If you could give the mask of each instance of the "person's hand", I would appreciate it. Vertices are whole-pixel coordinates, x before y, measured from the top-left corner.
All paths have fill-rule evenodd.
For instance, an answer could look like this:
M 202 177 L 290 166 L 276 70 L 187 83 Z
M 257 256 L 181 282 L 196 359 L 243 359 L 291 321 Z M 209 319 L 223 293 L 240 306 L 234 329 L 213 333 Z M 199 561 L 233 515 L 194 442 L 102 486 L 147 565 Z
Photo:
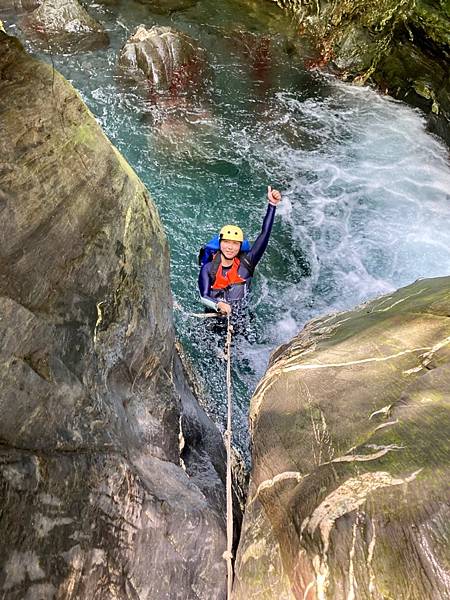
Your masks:
M 231 314 L 231 307 L 228 303 L 220 301 L 217 303 L 217 307 L 221 313 L 227 315 L 227 316 Z
M 277 190 L 272 190 L 271 186 L 268 186 L 268 197 L 269 203 L 275 206 L 281 201 L 281 193 Z

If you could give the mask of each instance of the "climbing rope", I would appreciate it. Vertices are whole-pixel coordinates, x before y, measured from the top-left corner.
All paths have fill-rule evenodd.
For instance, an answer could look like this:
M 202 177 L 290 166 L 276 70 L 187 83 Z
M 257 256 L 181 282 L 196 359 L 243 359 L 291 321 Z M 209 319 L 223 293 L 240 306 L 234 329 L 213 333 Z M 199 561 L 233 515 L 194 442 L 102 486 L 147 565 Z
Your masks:
M 227 533 L 227 548 L 223 555 L 227 563 L 227 600 L 231 600 L 232 587 L 233 581 L 232 555 L 233 533 L 233 517 L 232 494 L 231 450 L 232 432 L 232 395 L 231 372 L 231 344 L 233 328 L 231 324 L 230 316 L 228 314 L 227 321 L 227 332 L 225 348 L 225 353 L 227 361 L 226 377 L 227 383 L 227 429 L 224 436 L 225 440 L 227 457 L 226 484 Z
M 231 347 L 233 328 L 231 323 L 230 314 L 227 317 L 227 330 L 225 346 L 225 357 L 227 361 L 226 374 L 227 396 L 227 428 L 224 434 L 224 438 L 226 449 L 227 460 L 226 477 L 226 514 L 227 547 L 222 556 L 227 563 L 227 600 L 231 600 L 233 580 L 233 569 L 232 562 L 233 556 L 232 552 L 233 538 L 233 515 L 232 492 L 232 470 L 231 466 L 232 458 L 231 454 L 232 434 L 232 391 L 231 368 Z M 219 313 L 187 313 L 189 316 L 199 318 L 223 318 L 223 315 Z M 179 305 L 175 305 L 175 309 L 182 310 Z

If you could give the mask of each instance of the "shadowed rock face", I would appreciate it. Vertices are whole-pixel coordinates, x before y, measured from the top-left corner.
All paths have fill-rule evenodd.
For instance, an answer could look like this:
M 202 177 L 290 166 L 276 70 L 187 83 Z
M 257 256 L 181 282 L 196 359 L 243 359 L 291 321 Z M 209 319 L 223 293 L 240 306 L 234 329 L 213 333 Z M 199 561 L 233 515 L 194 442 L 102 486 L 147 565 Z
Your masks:
M 320 65 L 331 64 L 340 75 L 357 83 L 374 82 L 382 90 L 427 112 L 430 129 L 450 144 L 450 81 L 448 75 L 448 63 L 450 55 L 450 6 L 448 2 L 433 0 L 325 0 L 319 2 L 304 2 L 300 0 L 273 0 L 279 5 L 294 11 L 300 22 L 302 31 L 314 37 L 322 56 L 316 63 Z
M 0 32 L 0 211 L 0 501 L 0 587 L 2 599 L 92 598 L 101 599 L 223 598 L 226 567 L 221 555 L 226 545 L 224 531 L 223 447 L 221 438 L 194 400 L 175 350 L 168 271 L 168 247 L 157 212 L 143 184 L 105 136 L 72 87 L 49 66 L 30 58 L 15 39 Z M 185 471 L 180 465 L 180 438 L 184 441 Z
M 311 322 L 299 335 L 272 356 L 270 367 L 253 396 L 251 408 L 253 431 L 253 472 L 236 566 L 235 599 L 261 599 L 334 600 L 355 599 L 442 600 L 450 596 L 450 503 L 448 482 L 450 469 L 450 277 L 424 280 L 351 311 Z
M 35 10 L 37 8 L 42 4 L 43 0 L 3 0 L 0 2 L 2 9 L 11 9 L 18 12 L 29 11 Z
M 139 4 L 144 5 L 148 8 L 149 13 L 163 15 L 167 15 L 192 8 L 199 0 L 136 0 Z M 113 6 L 120 4 L 121 0 L 101 0 L 101 3 L 106 5 Z M 34 0 L 27 0 L 32 1 Z
M 196 4 L 198 0 L 137 0 L 142 4 L 149 6 L 149 8 L 153 13 L 162 14 L 166 14 L 183 10 L 190 8 Z
M 200 82 L 201 74 L 204 67 L 204 54 L 188 36 L 169 27 L 154 27 L 147 29 L 141 24 L 121 50 L 119 58 L 119 64 L 122 70 L 139 81 L 147 81 L 151 90 L 158 93 L 165 92 L 175 93 L 184 91 L 193 85 L 195 89 Z
M 64 52 L 77 52 L 107 46 L 109 42 L 108 36 L 104 30 L 103 26 L 92 18 L 82 6 L 75 0 L 43 0 L 34 4 L 31 0 L 22 0 L 22 7 L 26 10 L 32 10 L 21 19 L 20 27 L 28 38 L 45 50 Z

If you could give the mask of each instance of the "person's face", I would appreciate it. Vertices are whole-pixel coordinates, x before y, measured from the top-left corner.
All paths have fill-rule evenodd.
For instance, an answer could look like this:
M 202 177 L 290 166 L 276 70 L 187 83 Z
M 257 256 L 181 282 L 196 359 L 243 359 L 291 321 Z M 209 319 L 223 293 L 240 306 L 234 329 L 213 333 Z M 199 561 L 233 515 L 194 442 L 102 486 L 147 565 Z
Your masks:
M 229 240 L 223 239 L 225 240 L 221 240 L 220 245 L 221 252 L 222 252 L 226 259 L 232 259 L 237 256 L 240 250 L 241 244 L 240 242 L 233 240 Z

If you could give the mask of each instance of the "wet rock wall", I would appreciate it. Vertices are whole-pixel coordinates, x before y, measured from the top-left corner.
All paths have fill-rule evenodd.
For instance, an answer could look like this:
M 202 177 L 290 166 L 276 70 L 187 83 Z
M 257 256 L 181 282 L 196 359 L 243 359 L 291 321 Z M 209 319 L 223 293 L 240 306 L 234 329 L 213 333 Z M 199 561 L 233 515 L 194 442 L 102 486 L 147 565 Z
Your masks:
M 110 143 L 74 89 L 50 66 L 29 57 L 17 40 L 0 32 L 0 211 L 3 223 L 0 235 L 0 531 L 3 542 L 0 552 L 0 588 L 3 599 L 136 598 L 223 598 L 225 582 L 223 492 L 223 446 L 221 438 L 199 407 L 186 381 L 174 343 L 167 243 L 155 206 L 143 185 L 116 149 Z M 180 455 L 190 450 L 197 460 L 184 462 Z

